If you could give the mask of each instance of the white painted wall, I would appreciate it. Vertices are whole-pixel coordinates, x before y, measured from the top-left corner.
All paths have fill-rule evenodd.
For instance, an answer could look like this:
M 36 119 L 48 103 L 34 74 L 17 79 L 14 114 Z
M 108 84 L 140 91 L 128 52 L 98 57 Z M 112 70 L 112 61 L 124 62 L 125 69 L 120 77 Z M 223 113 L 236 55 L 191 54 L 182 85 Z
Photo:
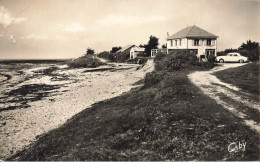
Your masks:
M 207 43 L 207 39 L 199 39 L 199 43 L 200 42 L 198 46 L 196 45 L 194 45 L 193 41 L 195 40 L 191 39 L 188 39 L 188 49 L 198 49 L 198 55 L 205 55 L 205 50 L 208 49 L 215 49 L 215 56 L 216 54 L 216 40 L 211 40 L 213 44 L 213 45 L 208 46 Z
M 205 55 L 205 50 L 208 49 L 215 49 L 215 54 L 216 56 L 217 46 L 217 41 L 218 40 L 214 39 L 211 40 L 213 45 L 208 46 L 207 43 L 207 39 L 199 39 L 199 45 L 194 45 L 193 40 L 194 42 L 194 39 L 190 39 L 185 38 L 181 39 L 176 39 L 177 41 L 177 47 L 176 44 L 175 40 L 172 40 L 173 42 L 173 44 L 171 47 L 171 40 L 168 40 L 167 41 L 167 48 L 170 49 L 197 49 L 198 51 L 198 56 L 201 55 Z M 180 46 L 180 42 L 181 40 L 181 44 Z
M 136 54 L 134 48 L 132 47 L 130 51 L 130 59 L 135 58 L 136 58 Z
M 133 59 L 137 57 L 137 54 L 141 53 L 139 52 L 144 52 L 145 50 L 146 49 L 142 48 L 135 46 L 136 47 L 132 47 L 130 51 L 130 59 Z
M 170 49 L 187 49 L 187 38 L 184 38 L 180 39 L 172 40 L 173 42 L 172 47 L 171 44 L 171 40 L 167 40 L 167 48 Z M 175 41 L 177 40 L 177 45 L 176 47 L 176 42 Z M 181 41 L 181 46 L 180 44 Z

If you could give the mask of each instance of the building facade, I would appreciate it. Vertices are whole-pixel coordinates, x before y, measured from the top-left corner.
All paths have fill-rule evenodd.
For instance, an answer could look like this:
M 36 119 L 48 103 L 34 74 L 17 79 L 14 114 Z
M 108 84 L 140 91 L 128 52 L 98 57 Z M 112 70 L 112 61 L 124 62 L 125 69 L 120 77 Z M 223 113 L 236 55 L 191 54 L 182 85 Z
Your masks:
M 175 50 L 181 49 L 185 49 L 189 50 L 197 55 L 198 57 L 203 59 L 204 58 L 206 59 L 210 56 L 208 55 L 212 55 L 216 56 L 217 48 L 217 40 L 218 36 L 215 35 L 206 31 L 206 30 L 200 28 L 194 25 L 195 26 L 191 26 L 187 27 L 172 35 L 167 37 L 167 53 L 168 53 Z M 152 51 L 153 54 L 150 56 L 153 56 L 156 51 Z
M 145 49 L 146 48 L 139 47 L 137 46 L 133 46 L 130 51 L 130 59 L 132 59 L 136 58 L 138 54 L 144 53 Z
M 121 49 L 118 51 L 116 52 L 122 52 L 129 53 L 129 58 L 132 59 L 136 58 L 138 54 L 144 53 L 145 49 L 146 48 L 139 47 L 135 45 L 129 45 L 125 46 Z

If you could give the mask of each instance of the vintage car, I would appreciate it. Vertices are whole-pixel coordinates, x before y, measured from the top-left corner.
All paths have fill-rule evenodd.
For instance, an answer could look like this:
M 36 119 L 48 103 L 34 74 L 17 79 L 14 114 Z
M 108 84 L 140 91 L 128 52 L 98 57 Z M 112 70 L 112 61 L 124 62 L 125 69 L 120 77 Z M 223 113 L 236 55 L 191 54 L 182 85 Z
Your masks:
M 216 61 L 221 63 L 228 62 L 241 62 L 239 63 L 247 62 L 248 60 L 248 58 L 243 56 L 239 53 L 229 53 L 225 56 L 218 56 L 216 57 Z

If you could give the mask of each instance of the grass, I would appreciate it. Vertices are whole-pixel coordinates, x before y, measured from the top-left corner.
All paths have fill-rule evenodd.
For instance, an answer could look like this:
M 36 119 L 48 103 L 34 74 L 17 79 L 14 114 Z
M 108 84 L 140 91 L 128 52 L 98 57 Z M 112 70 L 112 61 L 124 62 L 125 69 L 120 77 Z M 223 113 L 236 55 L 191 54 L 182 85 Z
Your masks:
M 95 57 L 97 56 L 92 55 L 94 56 L 90 55 L 86 55 L 88 56 L 83 56 L 73 60 L 67 62 L 68 67 L 71 68 L 92 68 L 100 66 L 106 64 L 102 62 L 97 58 Z
M 240 67 L 234 68 L 229 69 L 217 72 L 215 74 L 219 79 L 227 83 L 233 84 L 234 85 L 251 94 L 253 99 L 257 101 L 259 101 L 259 96 L 260 92 L 259 87 L 259 60 L 258 62 L 250 63 L 246 65 Z
M 147 76 L 144 81 L 145 85 L 139 89 L 136 89 L 115 98 L 94 104 L 91 109 L 87 109 L 76 115 L 61 127 L 39 137 L 37 141 L 24 150 L 7 160 L 116 160 L 255 160 L 259 159 L 259 138 L 256 132 L 252 131 L 249 127 L 245 126 L 241 119 L 232 114 L 203 93 L 188 80 L 187 74 L 196 70 L 197 64 L 192 67 L 194 68 L 180 69 L 176 71 L 161 71 L 157 70 L 153 73 L 161 73 Z M 246 142 L 246 151 L 228 152 L 228 144 L 239 142 Z M 149 80 L 159 76 L 162 79 L 155 82 Z

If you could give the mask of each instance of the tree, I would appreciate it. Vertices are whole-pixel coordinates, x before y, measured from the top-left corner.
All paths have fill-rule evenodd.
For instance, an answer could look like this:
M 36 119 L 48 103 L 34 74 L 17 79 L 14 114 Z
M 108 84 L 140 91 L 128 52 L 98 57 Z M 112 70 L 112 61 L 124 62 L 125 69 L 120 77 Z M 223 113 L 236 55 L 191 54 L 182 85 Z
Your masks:
M 239 52 L 243 55 L 247 57 L 248 57 L 249 61 L 258 61 L 259 59 L 259 43 L 257 42 L 253 42 L 249 39 L 246 43 L 242 43 L 242 44 L 239 48 Z
M 163 44 L 162 47 L 163 48 L 167 48 L 167 44 Z
M 112 47 L 112 50 L 109 52 L 114 53 L 115 53 L 119 50 L 123 48 L 119 46 L 120 47 Z
M 224 53 L 225 51 L 225 53 L 236 52 L 238 50 L 236 49 L 228 48 L 230 49 L 225 49 Z
M 158 49 L 158 44 L 159 46 L 158 39 L 158 38 L 154 36 L 153 37 L 151 34 L 150 39 L 147 45 L 145 45 L 145 52 L 147 57 L 149 57 L 151 54 L 151 49 Z
M 89 48 L 88 47 L 85 55 L 94 55 L 95 51 L 94 53 L 94 49 Z
M 254 50 L 254 49 L 259 47 L 259 43 L 257 42 L 253 42 L 249 39 L 246 43 L 242 43 L 242 44 L 239 48 L 239 50 L 248 50 L 249 51 Z
M 140 44 L 139 47 L 144 48 L 145 48 L 146 45 L 144 44 Z

